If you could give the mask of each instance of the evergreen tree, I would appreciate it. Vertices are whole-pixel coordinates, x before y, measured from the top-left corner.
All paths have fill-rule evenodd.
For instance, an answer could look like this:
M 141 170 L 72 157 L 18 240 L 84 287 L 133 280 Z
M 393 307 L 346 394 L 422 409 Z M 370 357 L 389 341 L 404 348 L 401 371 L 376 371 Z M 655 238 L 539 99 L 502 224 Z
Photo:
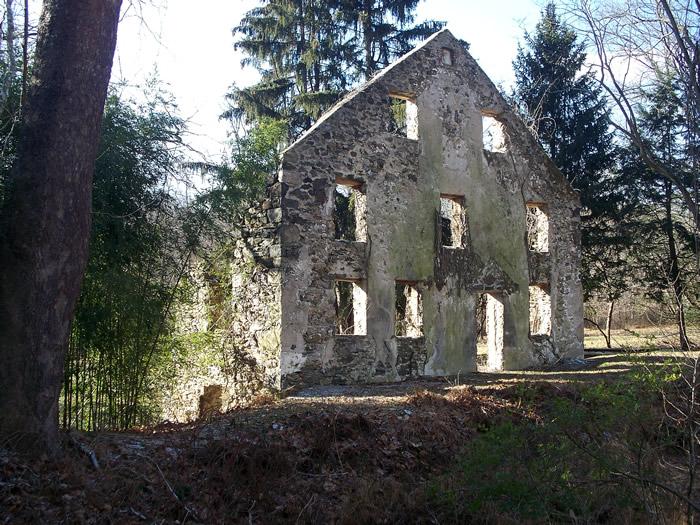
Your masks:
M 242 65 L 255 67 L 261 73 L 261 81 L 251 87 L 235 88 L 227 95 L 232 107 L 222 116 L 252 123 L 264 118 L 287 121 L 289 139 L 293 139 L 306 129 L 353 85 L 385 66 L 393 59 L 408 51 L 415 41 L 424 38 L 441 27 L 443 23 L 430 21 L 414 26 L 414 13 L 419 0 L 264 0 L 262 5 L 249 11 L 234 30 L 234 35 L 240 37 L 234 46 L 245 54 Z
M 641 160 L 634 145 L 630 144 L 627 150 L 624 171 L 625 176 L 636 183 L 634 187 L 637 210 L 633 218 L 636 238 L 645 240 L 643 245 L 636 244 L 632 250 L 633 260 L 647 296 L 658 303 L 666 305 L 676 323 L 680 350 L 688 350 L 691 344 L 688 338 L 686 326 L 686 311 L 688 301 L 697 303 L 697 287 L 694 263 L 695 250 L 692 219 L 685 211 L 682 200 L 672 182 L 650 170 Z M 645 94 L 644 106 L 640 110 L 639 127 L 650 151 L 666 165 L 672 168 L 678 180 L 690 190 L 692 186 L 692 161 L 688 148 L 682 91 L 669 73 L 659 73 L 656 83 L 651 91 Z
M 394 59 L 410 51 L 416 42 L 426 38 L 443 27 L 445 23 L 431 20 L 415 25 L 415 11 L 420 0 L 340 0 L 339 15 L 345 23 L 344 27 L 351 35 L 350 43 L 356 51 L 354 69 L 357 78 L 368 79 Z
M 233 104 L 231 110 L 223 116 L 243 119 L 249 123 L 264 118 L 268 118 L 287 121 L 291 135 L 295 136 L 310 126 L 312 121 L 337 100 L 346 89 L 349 80 L 342 68 L 351 56 L 351 49 L 343 43 L 341 26 L 334 20 L 332 6 L 325 0 L 266 0 L 262 5 L 249 11 L 234 30 L 234 34 L 241 37 L 234 46 L 246 55 L 241 65 L 254 67 L 261 73 L 261 81 L 250 87 L 233 89 L 229 96 Z
M 583 272 L 584 293 L 586 297 L 601 296 L 608 302 L 607 326 L 604 333 L 609 347 L 612 314 L 615 302 L 625 290 L 627 278 L 625 250 L 633 240 L 622 219 L 627 210 L 626 188 L 616 168 L 616 149 L 613 139 L 606 100 L 594 78 L 581 72 L 585 59 L 584 44 L 578 41 L 576 33 L 564 24 L 558 15 L 554 4 L 550 3 L 545 8 L 533 34 L 525 33 L 525 48 L 519 46 L 517 57 L 513 64 L 516 80 L 513 100 L 517 108 L 548 154 L 571 183 L 580 193 L 585 213 L 582 218 Z
M 594 78 L 587 74 L 580 74 L 585 58 L 584 44 L 578 41 L 575 32 L 562 23 L 553 4 L 549 3 L 546 7 L 533 35 L 525 34 L 526 49 L 520 47 L 513 65 L 516 79 L 514 100 L 520 111 L 546 151 L 576 189 L 580 190 L 583 203 L 595 215 L 606 210 L 600 208 L 611 205 L 607 198 L 601 201 L 600 197 L 613 192 L 614 188 L 608 176 L 615 163 L 613 139 L 606 102 Z

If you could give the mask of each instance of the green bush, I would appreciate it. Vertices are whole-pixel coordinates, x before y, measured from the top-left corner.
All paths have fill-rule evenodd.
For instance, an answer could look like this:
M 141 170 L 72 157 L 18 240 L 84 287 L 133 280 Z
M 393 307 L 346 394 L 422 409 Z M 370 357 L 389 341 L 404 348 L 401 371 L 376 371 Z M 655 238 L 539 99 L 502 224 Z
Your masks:
M 514 522 L 618 522 L 643 517 L 650 498 L 658 496 L 649 484 L 644 486 L 624 474 L 631 473 L 640 479 L 658 479 L 658 452 L 665 447 L 664 436 L 657 431 L 661 420 L 658 392 L 649 387 L 659 387 L 675 377 L 671 367 L 662 370 L 641 372 L 626 381 L 578 386 L 571 394 L 547 399 L 539 407 L 543 417 L 536 421 L 526 420 L 496 424 L 480 433 L 469 443 L 451 471 L 430 483 L 427 496 L 437 510 L 437 516 L 447 521 Z M 524 384 L 512 388 L 518 399 L 532 400 L 537 397 L 536 386 Z

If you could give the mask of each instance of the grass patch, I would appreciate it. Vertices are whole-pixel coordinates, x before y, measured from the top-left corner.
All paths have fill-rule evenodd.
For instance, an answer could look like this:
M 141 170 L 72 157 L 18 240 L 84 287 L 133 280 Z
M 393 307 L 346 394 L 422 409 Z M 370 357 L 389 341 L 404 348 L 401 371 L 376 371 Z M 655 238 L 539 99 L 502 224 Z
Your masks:
M 651 350 L 660 348 L 671 349 L 678 346 L 678 332 L 676 326 L 655 326 L 653 327 L 635 327 L 627 329 L 616 329 L 611 331 L 611 349 Z M 586 349 L 606 349 L 605 339 L 596 328 L 585 328 L 584 333 L 584 345 Z M 700 342 L 700 327 L 694 326 L 688 326 L 687 331 L 690 341 Z
M 677 432 L 672 432 L 661 408 L 660 391 L 678 380 L 677 364 L 671 363 L 653 370 L 640 369 L 624 380 L 613 383 L 605 382 L 568 387 L 556 395 L 547 395 L 552 387 L 548 385 L 516 385 L 506 394 L 519 399 L 523 405 L 537 406 L 541 418 L 502 422 L 482 430 L 462 451 L 453 467 L 443 475 L 431 481 L 426 488 L 427 498 L 439 522 L 547 523 L 555 522 L 604 523 L 645 522 L 651 518 L 675 520 L 683 502 L 659 486 L 668 484 L 670 467 L 682 447 Z

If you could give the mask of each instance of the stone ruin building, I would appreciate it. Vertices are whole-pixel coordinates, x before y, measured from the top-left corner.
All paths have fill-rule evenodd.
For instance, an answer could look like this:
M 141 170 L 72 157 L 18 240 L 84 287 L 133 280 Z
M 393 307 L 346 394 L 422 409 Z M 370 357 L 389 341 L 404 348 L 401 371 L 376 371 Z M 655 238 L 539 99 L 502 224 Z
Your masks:
M 519 370 L 583 356 L 583 310 L 580 278 L 579 197 L 465 48 L 448 30 L 442 30 L 343 99 L 284 152 L 278 178 L 269 184 L 267 198 L 250 212 L 237 245 L 233 270 L 234 331 L 238 345 L 257 361 L 271 385 L 280 388 L 305 385 L 395 381 L 418 376 L 445 376 L 477 371 Z

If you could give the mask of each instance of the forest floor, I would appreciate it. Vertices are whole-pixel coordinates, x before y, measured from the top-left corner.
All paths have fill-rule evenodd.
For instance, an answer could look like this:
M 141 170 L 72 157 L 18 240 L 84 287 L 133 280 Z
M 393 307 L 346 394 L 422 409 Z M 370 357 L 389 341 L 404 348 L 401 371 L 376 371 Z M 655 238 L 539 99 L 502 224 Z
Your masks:
M 651 483 L 632 483 L 633 476 L 664 480 L 665 485 L 682 488 L 684 479 L 676 479 L 683 459 L 674 444 L 664 446 L 648 465 L 641 459 L 632 465 L 642 434 L 657 448 L 663 416 L 659 397 L 649 385 L 672 380 L 674 355 L 668 352 L 615 353 L 590 351 L 578 365 L 542 371 L 468 375 L 450 380 L 415 381 L 386 385 L 311 388 L 278 400 L 262 399 L 260 406 L 239 410 L 187 425 L 166 425 L 125 433 L 73 433 L 66 437 L 66 454 L 61 460 L 24 459 L 0 449 L 0 523 L 445 523 L 470 521 L 502 523 L 599 522 L 645 522 L 651 513 L 675 520 L 679 501 Z

